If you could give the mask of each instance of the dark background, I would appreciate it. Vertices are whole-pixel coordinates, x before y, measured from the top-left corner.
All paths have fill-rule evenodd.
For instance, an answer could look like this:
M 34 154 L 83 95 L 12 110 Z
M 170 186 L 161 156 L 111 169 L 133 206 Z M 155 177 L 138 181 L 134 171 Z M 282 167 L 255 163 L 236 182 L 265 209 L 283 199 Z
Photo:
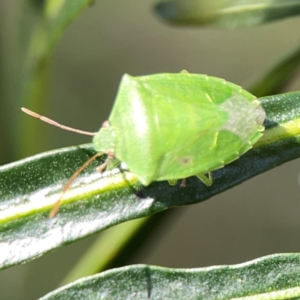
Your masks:
M 54 55 L 52 73 L 52 81 L 46 101 L 47 116 L 67 125 L 85 130 L 96 131 L 109 114 L 116 92 L 122 74 L 141 75 L 164 72 L 178 72 L 184 69 L 196 73 L 202 73 L 223 78 L 247 88 L 299 44 L 300 17 L 250 29 L 228 30 L 201 28 L 176 28 L 168 26 L 155 16 L 151 9 L 151 1 L 130 0 L 124 1 L 109 0 L 111 1 L 95 1 L 95 5 L 88 8 L 67 29 L 58 45 Z M 194 268 L 215 265 L 240 263 L 269 254 L 300 251 L 300 193 L 298 181 L 300 165 L 297 160 L 259 176 L 229 191 L 200 204 L 178 209 L 176 215 L 157 230 L 130 263 L 143 263 L 171 267 Z M 10 268 L 0 273 L 0 299 L 34 299 L 56 288 L 70 267 L 72 267 L 96 237 L 93 236 L 44 256 L 24 265 Z M 57 148 L 90 142 L 90 138 L 62 131 L 37 122 L 36 126 L 41 126 L 48 141 L 39 147 L 39 151 L 45 151 Z M 1 30 L 3 38 L 14 28 L 14 16 L 18 8 L 18 1 L 0 0 L 2 11 L 0 15 L 3 21 Z M 289 86 L 290 91 L 300 89 L 300 77 Z

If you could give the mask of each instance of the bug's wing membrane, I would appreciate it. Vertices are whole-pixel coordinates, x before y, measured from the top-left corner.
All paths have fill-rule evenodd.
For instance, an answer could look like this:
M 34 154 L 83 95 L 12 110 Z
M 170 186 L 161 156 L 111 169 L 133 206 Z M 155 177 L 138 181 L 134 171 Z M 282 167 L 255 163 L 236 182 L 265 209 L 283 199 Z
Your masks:
M 246 101 L 239 95 L 233 94 L 228 100 L 218 107 L 222 110 L 219 114 L 214 116 L 215 120 L 219 120 L 219 122 L 207 122 L 208 126 L 196 135 L 190 135 L 190 139 L 179 147 L 175 148 L 164 157 L 164 161 L 161 165 L 161 170 L 159 180 L 170 179 L 177 179 L 208 172 L 218 169 L 231 162 L 250 149 L 255 142 L 262 136 L 263 125 L 261 125 L 263 112 L 257 100 L 251 101 Z M 227 118 L 222 116 L 226 112 Z M 163 177 L 168 173 L 168 177 Z M 236 113 L 235 107 L 239 113 Z
M 234 152 L 230 149 L 240 149 L 242 146 L 241 140 L 233 134 L 225 130 L 216 131 L 215 129 L 204 132 L 194 140 L 192 139 L 179 149 L 169 153 L 164 157 L 164 161 L 161 165 L 161 170 L 159 180 L 179 179 L 184 178 L 198 174 L 209 172 L 222 167 L 226 164 L 238 158 L 238 151 Z M 187 151 L 188 148 L 191 151 Z

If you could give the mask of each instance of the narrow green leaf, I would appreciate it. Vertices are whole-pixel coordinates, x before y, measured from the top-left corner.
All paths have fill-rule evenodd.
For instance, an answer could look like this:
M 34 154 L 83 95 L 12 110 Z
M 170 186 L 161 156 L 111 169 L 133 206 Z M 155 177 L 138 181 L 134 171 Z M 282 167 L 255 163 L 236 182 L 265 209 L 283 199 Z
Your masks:
M 262 1 L 252 0 L 242 0 L 238 1 L 234 0 L 229 1 L 209 0 L 161 0 L 156 1 L 155 10 L 158 15 L 168 22 L 177 25 L 210 26 L 225 27 L 229 28 L 248 27 L 259 25 L 297 15 L 300 13 L 300 4 L 298 0 L 266 0 Z
M 38 155 L 4 166 L 0 168 L 0 266 L 3 268 L 32 259 L 55 248 L 59 247 L 119 223 L 138 218 L 148 216 L 175 206 L 179 206 L 201 202 L 250 178 L 300 156 L 299 146 L 300 140 L 300 92 L 292 93 L 260 98 L 267 115 L 266 130 L 262 139 L 248 152 L 239 159 L 223 168 L 213 172 L 214 183 L 211 187 L 207 187 L 194 177 L 188 178 L 186 187 L 171 186 L 166 182 L 156 182 L 147 187 L 141 186 L 134 175 L 128 172 L 116 169 L 99 174 L 96 170 L 96 166 L 102 162 L 104 157 L 90 165 L 76 181 L 64 196 L 59 212 L 52 220 L 48 216 L 53 205 L 59 198 L 63 187 L 75 170 L 79 168 L 94 152 L 92 145 L 86 145 L 56 150 Z
M 94 276 L 84 278 L 64 287 L 52 292 L 41 298 L 41 300 L 78 299 L 182 299 L 190 300 L 195 299 L 217 300 L 218 299 L 263 300 L 288 299 L 300 297 L 300 254 L 278 254 L 261 258 L 238 265 L 210 267 L 198 269 L 172 269 L 153 266 L 141 265 L 134 265 L 107 271 Z

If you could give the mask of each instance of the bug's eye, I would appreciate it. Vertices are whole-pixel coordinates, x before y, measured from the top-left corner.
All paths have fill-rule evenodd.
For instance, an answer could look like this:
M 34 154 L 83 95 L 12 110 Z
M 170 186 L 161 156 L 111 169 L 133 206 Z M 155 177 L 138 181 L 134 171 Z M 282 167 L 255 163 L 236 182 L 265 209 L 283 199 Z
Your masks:
M 101 128 L 106 128 L 110 127 L 109 121 L 107 120 L 103 122 Z

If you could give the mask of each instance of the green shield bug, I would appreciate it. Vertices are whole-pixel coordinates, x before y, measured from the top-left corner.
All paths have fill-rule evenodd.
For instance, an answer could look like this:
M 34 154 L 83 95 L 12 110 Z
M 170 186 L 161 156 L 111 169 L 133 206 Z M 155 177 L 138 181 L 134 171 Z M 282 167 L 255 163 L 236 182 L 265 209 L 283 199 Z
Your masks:
M 193 74 L 184 71 L 176 74 L 169 73 L 135 77 L 125 74 L 122 78 L 114 105 L 110 115 L 97 133 L 89 133 L 67 127 L 27 110 L 22 109 L 27 113 L 59 127 L 81 133 L 94 135 L 93 142 L 95 149 L 98 153 L 73 175 L 63 192 L 67 190 L 75 178 L 88 163 L 97 156 L 108 154 L 108 158 L 102 168 L 116 166 L 122 162 L 126 164 L 129 170 L 136 175 L 141 183 L 146 186 L 152 182 L 166 180 L 172 183 L 191 176 L 197 176 L 208 186 L 212 184 L 211 171 L 218 169 L 239 158 L 242 154 L 251 149 L 254 143 L 262 136 L 265 113 L 256 97 L 234 84 L 218 78 L 205 75 Z M 51 214 L 53 216 L 57 211 L 59 203 Z

